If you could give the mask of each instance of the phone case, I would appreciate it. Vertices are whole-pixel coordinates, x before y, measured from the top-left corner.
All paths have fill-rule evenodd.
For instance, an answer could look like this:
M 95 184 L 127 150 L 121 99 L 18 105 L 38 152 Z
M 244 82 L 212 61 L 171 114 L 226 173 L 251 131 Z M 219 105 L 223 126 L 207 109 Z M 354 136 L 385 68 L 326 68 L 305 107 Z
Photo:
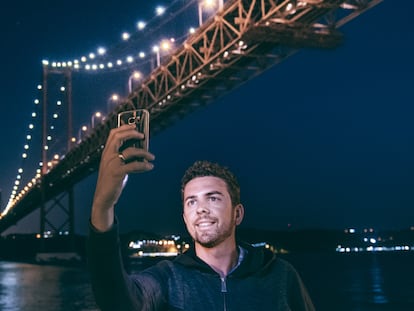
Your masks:
M 121 146 L 120 151 L 124 150 L 129 147 L 141 148 L 147 151 L 149 150 L 149 112 L 144 109 L 139 109 L 137 110 L 125 111 L 118 114 L 118 127 L 124 124 L 136 124 L 136 129 L 145 135 L 145 138 L 141 140 L 128 140 Z

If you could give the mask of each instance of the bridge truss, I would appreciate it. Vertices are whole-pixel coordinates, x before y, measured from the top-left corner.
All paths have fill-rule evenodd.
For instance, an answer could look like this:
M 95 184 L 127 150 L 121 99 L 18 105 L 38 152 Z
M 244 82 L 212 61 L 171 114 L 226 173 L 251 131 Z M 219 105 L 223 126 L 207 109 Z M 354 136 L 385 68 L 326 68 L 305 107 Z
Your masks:
M 47 202 L 57 197 L 97 170 L 101 153 L 110 130 L 116 126 L 117 113 L 127 110 L 145 108 L 151 113 L 151 137 L 197 109 L 208 104 L 296 53 L 300 48 L 334 48 L 342 43 L 343 35 L 338 29 L 345 24 L 381 2 L 383 0 L 306 0 L 302 1 L 282 0 L 229 0 L 217 14 L 208 20 L 180 46 L 174 51 L 137 86 L 130 93 L 106 118 L 103 122 L 96 126 L 91 134 L 80 143 L 72 146 L 63 159 L 48 171 L 44 172 L 39 182 L 22 197 L 16 200 L 8 213 L 0 218 L 0 233 Z

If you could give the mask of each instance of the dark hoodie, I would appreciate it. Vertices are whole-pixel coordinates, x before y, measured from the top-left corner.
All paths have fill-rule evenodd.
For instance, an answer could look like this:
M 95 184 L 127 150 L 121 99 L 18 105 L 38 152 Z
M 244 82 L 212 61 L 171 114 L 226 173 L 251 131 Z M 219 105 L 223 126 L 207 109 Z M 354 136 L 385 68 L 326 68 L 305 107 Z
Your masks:
M 123 267 L 117 225 L 109 231 L 104 233 L 98 233 L 91 227 L 88 243 L 88 264 L 90 269 L 92 284 L 97 304 L 103 311 L 134 310 L 160 310 L 241 311 L 246 310 L 253 311 L 268 310 L 289 311 L 313 311 L 314 307 L 304 286 L 296 270 L 286 261 L 277 257 L 267 249 L 254 247 L 243 243 L 239 244 L 246 252 L 243 260 L 239 266 L 225 278 L 221 278 L 211 267 L 195 255 L 193 248 L 173 260 L 166 260 L 138 273 L 128 275 Z

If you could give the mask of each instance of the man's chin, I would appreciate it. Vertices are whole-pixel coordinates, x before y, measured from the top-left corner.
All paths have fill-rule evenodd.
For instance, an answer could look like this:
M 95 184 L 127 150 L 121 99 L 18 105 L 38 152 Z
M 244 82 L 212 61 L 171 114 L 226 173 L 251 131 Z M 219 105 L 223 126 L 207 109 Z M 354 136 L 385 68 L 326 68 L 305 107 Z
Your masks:
M 202 235 L 197 236 L 196 242 L 202 246 L 206 248 L 210 248 L 215 247 L 218 243 L 217 239 L 211 236 L 206 234 L 202 234 Z

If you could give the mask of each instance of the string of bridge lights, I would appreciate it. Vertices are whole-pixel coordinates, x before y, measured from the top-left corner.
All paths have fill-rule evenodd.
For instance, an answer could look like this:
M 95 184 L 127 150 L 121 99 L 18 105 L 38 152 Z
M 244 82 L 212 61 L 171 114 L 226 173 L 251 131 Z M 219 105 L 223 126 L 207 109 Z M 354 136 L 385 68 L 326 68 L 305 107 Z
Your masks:
M 157 66 L 160 66 L 160 53 L 170 51 L 175 43 L 178 42 L 196 32 L 196 27 L 190 27 L 186 33 L 177 38 L 162 39 L 159 43 L 153 45 L 150 51 L 146 50 L 142 50 L 134 55 L 128 55 L 110 60 L 106 60 L 110 51 L 101 46 L 94 51 L 77 59 L 65 61 L 50 61 L 45 59 L 41 62 L 45 66 L 50 66 L 53 68 L 73 68 L 74 70 L 92 72 L 100 70 L 123 70 L 136 65 L 141 65 L 151 61 L 148 55 L 156 55 L 157 59 Z M 122 42 L 127 43 L 134 36 L 148 28 L 150 24 L 156 21 L 158 22 L 158 29 L 163 25 L 163 21 L 159 18 L 165 15 L 168 10 L 177 0 L 168 7 L 160 6 L 155 6 L 155 16 L 147 22 L 140 20 L 136 23 L 136 28 L 133 33 L 124 31 L 121 35 Z M 224 0 L 189 0 L 186 7 L 190 4 L 198 3 L 198 13 L 199 27 L 203 22 L 203 10 L 211 11 L 214 9 L 222 9 Z M 180 12 L 170 13 L 170 18 L 174 18 L 174 15 Z
M 21 159 L 22 161 L 20 166 L 18 169 L 17 174 L 8 203 L 5 208 L 0 215 L 0 219 L 7 214 L 13 205 L 13 201 L 22 197 L 35 185 L 36 185 L 41 176 L 41 170 L 39 167 L 36 171 L 36 175 L 22 188 L 22 190 L 18 193 L 19 186 L 21 186 L 22 180 L 22 175 L 24 171 L 26 160 L 28 159 L 29 153 L 28 153 L 32 143 L 34 135 L 34 131 L 37 127 L 36 124 L 36 120 L 38 116 L 40 108 L 40 101 L 37 97 L 33 102 L 35 107 L 31 113 L 31 119 L 27 127 L 26 141 L 23 147 L 24 150 L 21 155 Z M 42 85 L 37 86 L 38 91 L 42 91 Z
M 0 219 L 8 213 L 15 203 L 23 197 L 30 189 L 38 184 L 42 175 L 42 168 L 44 164 L 41 160 L 34 176 L 23 187 L 22 183 L 23 179 L 22 179 L 26 164 L 29 157 L 29 150 L 31 149 L 35 135 L 35 130 L 40 127 L 39 111 L 41 110 L 40 104 L 41 102 L 39 98 L 35 98 L 33 102 L 34 106 L 30 115 L 31 119 L 27 127 L 26 140 L 23 147 L 24 150 L 21 154 L 21 164 L 17 171 L 16 177 L 8 203 L 0 215 Z M 54 113 L 52 115 L 53 122 L 49 127 L 49 129 L 52 133 L 56 127 L 55 122 L 59 122 L 60 110 L 63 104 L 62 100 L 57 100 Z M 59 154 L 54 154 L 52 160 L 46 163 L 47 167 L 50 169 L 59 159 Z M 49 134 L 46 138 L 48 142 L 53 142 L 53 136 Z M 43 87 L 39 84 L 37 87 L 38 93 L 42 92 Z M 67 90 L 62 86 L 60 90 L 62 94 Z M 49 145 L 46 145 L 42 148 L 49 151 Z M 18 191 L 20 186 L 22 190 Z
M 14 206 L 19 201 L 34 187 L 39 186 L 41 179 L 43 166 L 46 165 L 47 169 L 51 169 L 60 159 L 59 154 L 54 154 L 51 161 L 44 163 L 40 161 L 33 177 L 25 185 L 23 181 L 23 173 L 25 173 L 25 166 L 29 157 L 29 151 L 33 142 L 34 132 L 37 127 L 36 122 L 40 125 L 39 114 L 41 101 L 36 97 L 33 102 L 34 106 L 30 117 L 30 121 L 27 127 L 26 141 L 21 154 L 21 164 L 17 171 L 17 173 L 8 202 L 4 210 L 0 214 L 0 219 L 7 215 Z M 99 61 L 99 57 L 104 58 L 108 51 L 103 47 L 99 47 L 96 53 L 92 52 L 85 56 L 69 61 L 55 61 L 43 60 L 41 65 L 56 68 L 72 68 L 79 71 L 83 70 L 86 72 L 101 70 L 125 69 L 140 62 L 144 64 L 148 54 L 144 51 L 140 51 L 135 57 L 131 55 L 111 61 L 97 63 L 93 61 Z M 152 51 L 157 57 L 157 66 L 160 66 L 160 52 L 170 50 L 175 42 L 183 39 L 195 32 L 196 28 L 191 26 L 188 32 L 177 39 L 171 38 L 162 40 L 159 44 L 153 46 Z M 223 0 L 191 0 L 186 4 L 192 4 L 198 2 L 199 26 L 202 26 L 202 9 L 222 9 L 223 5 Z M 178 0 L 175 0 L 169 7 L 157 6 L 155 9 L 155 16 L 147 22 L 141 20 L 136 23 L 136 28 L 138 32 L 148 28 L 151 22 L 158 21 L 160 17 L 166 13 Z M 56 100 L 55 111 L 52 115 L 53 120 L 58 120 L 60 115 L 58 110 L 62 107 L 62 100 Z M 121 37 L 125 44 L 130 40 L 133 34 L 126 32 L 122 32 Z M 55 138 L 51 135 L 46 136 L 48 143 L 41 148 L 49 151 L 49 145 Z M 37 88 L 38 93 L 42 93 L 43 88 L 40 83 Z M 59 89 L 63 94 L 66 90 L 63 86 Z M 53 131 L 55 126 L 51 125 L 48 130 Z M 133 74 L 137 77 L 137 70 Z M 83 125 L 82 131 L 86 130 Z M 160 27 L 160 22 L 157 26 Z

